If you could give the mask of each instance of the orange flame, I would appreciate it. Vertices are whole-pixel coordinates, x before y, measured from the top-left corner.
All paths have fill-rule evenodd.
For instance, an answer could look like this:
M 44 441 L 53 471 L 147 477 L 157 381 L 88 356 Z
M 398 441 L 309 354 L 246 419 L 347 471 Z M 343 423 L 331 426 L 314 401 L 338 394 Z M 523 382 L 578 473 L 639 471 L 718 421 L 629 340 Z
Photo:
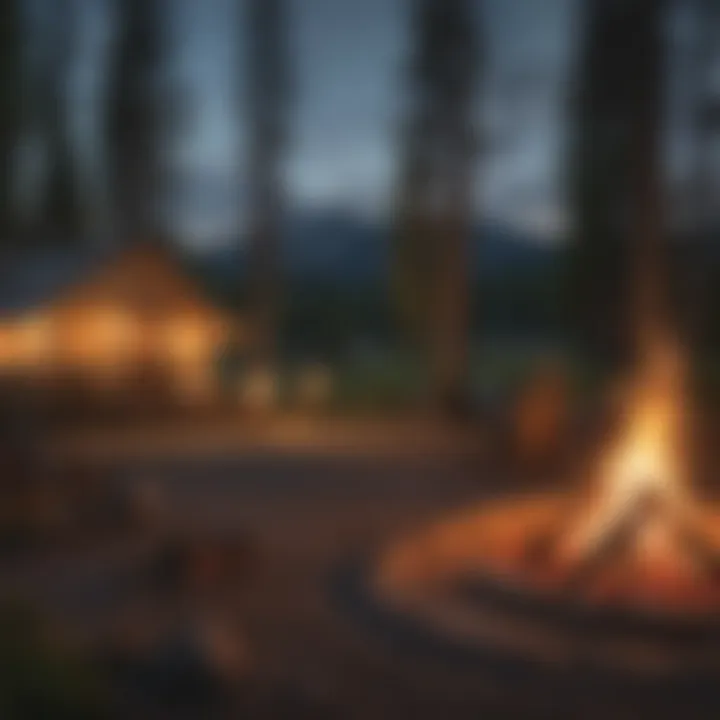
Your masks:
M 574 532 L 569 535 L 566 551 L 571 557 L 581 557 L 596 548 L 638 503 L 648 499 L 661 504 L 663 513 L 648 519 L 635 538 L 635 550 L 643 553 L 668 552 L 672 522 L 668 523 L 668 514 L 685 513 L 691 508 L 686 480 L 684 445 L 685 417 L 684 371 L 681 352 L 675 343 L 664 339 L 651 343 L 625 401 L 619 432 L 598 462 L 594 499 Z

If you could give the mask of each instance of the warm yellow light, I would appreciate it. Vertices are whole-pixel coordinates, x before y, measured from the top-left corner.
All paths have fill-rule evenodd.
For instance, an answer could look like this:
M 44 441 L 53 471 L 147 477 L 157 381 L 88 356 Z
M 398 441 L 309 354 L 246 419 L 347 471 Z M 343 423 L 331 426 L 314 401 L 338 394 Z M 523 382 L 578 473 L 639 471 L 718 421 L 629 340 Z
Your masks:
M 40 367 L 47 363 L 51 356 L 53 329 L 50 319 L 40 316 L 29 316 L 6 323 L 0 329 L 0 364 L 6 368 L 30 370 Z
M 215 389 L 213 361 L 215 357 L 218 341 L 217 328 L 214 323 L 204 318 L 191 315 L 186 315 L 171 319 L 163 323 L 157 335 L 155 350 L 160 360 L 174 377 L 176 389 L 184 400 L 192 402 L 208 400 L 214 393 Z
M 575 532 L 570 535 L 567 550 L 572 556 L 581 556 L 597 546 L 617 522 L 638 502 L 659 500 L 666 512 L 683 513 L 689 510 L 689 496 L 685 475 L 683 446 L 684 414 L 683 370 L 680 353 L 674 344 L 659 342 L 652 346 L 627 398 L 617 438 L 600 459 L 595 498 Z M 671 525 L 649 521 L 637 540 L 659 548 L 662 528 Z
M 77 314 L 67 319 L 63 336 L 63 354 L 66 362 L 102 372 L 111 372 L 124 370 L 136 360 L 140 351 L 141 329 L 138 320 L 130 313 L 120 308 L 104 307 L 94 309 Z
M 206 324 L 195 318 L 179 318 L 168 322 L 164 328 L 161 341 L 169 361 L 183 365 L 204 362 L 208 359 L 212 352 L 212 344 L 209 329 Z

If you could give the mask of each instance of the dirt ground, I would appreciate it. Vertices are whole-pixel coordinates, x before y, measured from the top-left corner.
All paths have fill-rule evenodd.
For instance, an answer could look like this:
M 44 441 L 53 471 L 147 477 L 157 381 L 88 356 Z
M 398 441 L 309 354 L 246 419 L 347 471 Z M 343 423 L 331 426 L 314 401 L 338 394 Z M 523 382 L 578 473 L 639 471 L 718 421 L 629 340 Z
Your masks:
M 242 690 L 230 718 L 335 718 L 364 720 L 390 718 L 614 718 L 704 716 L 706 695 L 699 691 L 673 698 L 642 692 L 642 698 L 608 689 L 571 667 L 554 676 L 488 660 L 470 662 L 400 641 L 367 624 L 335 598 L 333 579 L 339 569 L 357 557 L 367 557 L 393 538 L 472 501 L 494 493 L 518 489 L 517 483 L 488 467 L 479 457 L 466 454 L 409 452 L 399 455 L 364 452 L 282 452 L 258 448 L 229 453 L 216 446 L 213 451 L 174 459 L 161 453 L 105 453 L 94 460 L 102 465 L 104 481 L 126 486 L 153 485 L 174 525 L 198 533 L 223 529 L 250 538 L 255 558 L 241 583 L 230 610 L 240 626 L 248 660 Z M 6 572 L 6 583 L 31 589 L 58 614 L 64 613 L 62 589 L 81 564 L 60 552 L 37 569 L 28 561 Z M 135 536 L 110 548 L 83 549 L 87 572 L 107 573 L 141 550 L 145 540 Z M 83 616 L 66 601 L 68 615 Z M 187 717 L 214 717 L 208 710 Z M 176 712 L 158 717 L 186 717 Z M 218 711 L 217 717 L 228 717 L 228 711 Z

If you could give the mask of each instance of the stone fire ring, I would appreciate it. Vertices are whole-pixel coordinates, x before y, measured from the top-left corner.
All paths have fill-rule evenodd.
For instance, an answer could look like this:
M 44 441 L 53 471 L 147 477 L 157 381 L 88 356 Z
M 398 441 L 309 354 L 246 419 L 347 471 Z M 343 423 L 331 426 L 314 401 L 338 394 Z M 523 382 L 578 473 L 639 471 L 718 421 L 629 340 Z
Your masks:
M 571 590 L 562 584 L 568 568 L 528 564 L 526 549 L 528 542 L 562 523 L 572 509 L 566 497 L 545 495 L 540 497 L 504 499 L 486 503 L 393 543 L 365 566 L 355 581 L 355 606 L 361 595 L 366 612 L 370 607 L 375 620 L 394 618 L 396 628 L 410 629 L 416 639 L 426 637 L 436 649 L 444 645 L 467 652 L 492 653 L 559 668 L 581 665 L 628 676 L 658 677 L 701 672 L 720 676 L 720 579 L 674 574 L 664 567 L 614 567 L 583 588 Z M 720 508 L 713 508 L 704 514 L 703 534 L 720 548 Z

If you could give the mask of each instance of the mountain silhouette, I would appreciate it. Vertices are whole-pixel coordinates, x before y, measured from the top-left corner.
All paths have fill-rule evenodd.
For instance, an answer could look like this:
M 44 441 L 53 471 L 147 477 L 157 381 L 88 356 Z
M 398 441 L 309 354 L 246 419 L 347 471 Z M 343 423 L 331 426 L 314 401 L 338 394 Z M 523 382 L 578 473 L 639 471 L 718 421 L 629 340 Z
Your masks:
M 288 281 L 309 281 L 336 282 L 351 285 L 367 285 L 385 282 L 391 261 L 392 245 L 390 228 L 363 218 L 351 211 L 340 209 L 295 211 L 287 218 L 282 245 L 282 269 Z M 562 252 L 559 245 L 498 223 L 484 223 L 474 228 L 471 246 L 471 263 L 475 279 L 491 278 L 513 272 L 544 269 L 557 261 Z M 247 249 L 241 242 L 228 242 L 221 247 L 206 251 L 196 258 L 203 272 L 219 281 L 235 282 L 247 268 Z

